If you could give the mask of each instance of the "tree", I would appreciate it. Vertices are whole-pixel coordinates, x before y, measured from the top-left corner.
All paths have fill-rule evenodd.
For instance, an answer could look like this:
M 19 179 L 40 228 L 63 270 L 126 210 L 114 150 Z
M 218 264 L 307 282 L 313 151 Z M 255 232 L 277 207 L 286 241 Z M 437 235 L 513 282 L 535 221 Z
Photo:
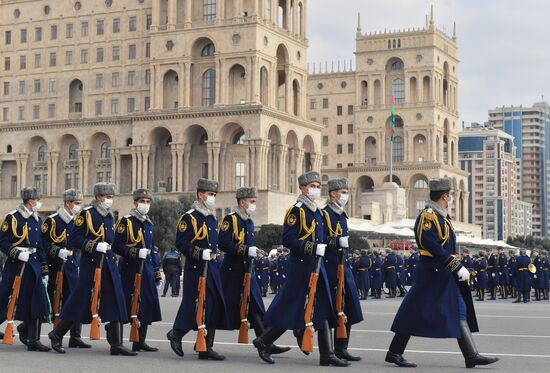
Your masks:
M 176 233 L 176 225 L 183 211 L 186 211 L 185 204 L 180 201 L 176 201 L 167 199 L 157 199 L 151 206 L 149 213 L 149 215 L 154 225 L 154 230 L 155 244 L 159 249 L 162 257 L 164 252 L 169 250 L 175 245 Z
M 365 236 L 358 232 L 354 231 L 349 231 L 349 246 L 350 250 L 366 250 L 370 249 L 370 246 Z
M 283 229 L 282 225 L 269 224 L 265 224 L 260 227 L 259 231 L 255 233 L 255 242 L 256 246 L 262 249 L 268 253 L 274 246 L 278 246 L 282 245 L 282 237 Z

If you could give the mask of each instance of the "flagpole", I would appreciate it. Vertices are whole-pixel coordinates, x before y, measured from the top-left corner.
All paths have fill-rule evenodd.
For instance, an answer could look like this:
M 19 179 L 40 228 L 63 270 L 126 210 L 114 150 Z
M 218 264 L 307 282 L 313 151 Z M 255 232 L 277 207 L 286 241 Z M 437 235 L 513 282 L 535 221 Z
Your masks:
M 393 182 L 393 141 L 394 140 L 390 139 L 390 169 L 389 174 L 390 174 L 389 178 L 389 182 Z

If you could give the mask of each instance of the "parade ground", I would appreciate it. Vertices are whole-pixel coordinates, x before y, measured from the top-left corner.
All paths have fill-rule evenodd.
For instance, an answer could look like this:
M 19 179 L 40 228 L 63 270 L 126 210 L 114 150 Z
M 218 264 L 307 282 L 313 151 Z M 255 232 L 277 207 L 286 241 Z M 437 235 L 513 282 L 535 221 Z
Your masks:
M 362 301 L 365 321 L 353 328 L 350 349 L 352 354 L 361 356 L 363 360 L 347 368 L 319 367 L 318 354 L 315 350 L 308 358 L 297 347 L 291 332 L 287 332 L 277 344 L 292 346 L 292 351 L 275 357 L 276 365 L 268 365 L 261 361 L 252 345 L 240 345 L 236 343 L 238 332 L 217 331 L 215 350 L 227 356 L 224 362 L 199 361 L 193 349 L 195 333 L 191 332 L 184 339 L 184 357 L 180 358 L 173 353 L 165 336 L 178 309 L 181 298 L 160 298 L 164 321 L 154 324 L 149 330 L 148 342 L 153 346 L 159 347 L 160 351 L 155 353 L 142 352 L 136 357 L 109 356 L 109 346 L 105 340 L 91 342 L 94 347 L 90 350 L 67 349 L 65 356 L 55 353 L 28 352 L 16 337 L 12 346 L 0 345 L 1 372 L 108 372 L 123 373 L 152 371 L 157 372 L 188 372 L 200 370 L 226 372 L 316 372 L 340 369 L 350 372 L 393 372 L 400 368 L 383 362 L 392 334 L 389 330 L 395 313 L 400 303 L 400 299 L 386 299 Z M 492 366 L 475 368 L 487 371 L 510 372 L 547 372 L 550 361 L 550 304 L 546 302 L 532 302 L 528 304 L 514 304 L 509 300 L 492 301 L 476 302 L 476 309 L 481 330 L 475 337 L 480 353 L 498 357 L 502 360 Z M 455 340 L 444 340 L 412 338 L 405 355 L 410 360 L 418 364 L 417 372 L 460 372 L 465 370 L 463 360 Z M 42 343 L 49 345 L 47 334 L 51 329 L 50 325 L 43 324 Z M 125 327 L 125 345 L 131 346 L 127 341 L 129 330 Z M 88 328 L 84 325 L 83 336 L 88 337 Z M 273 297 L 267 296 L 266 308 Z M 64 338 L 64 346 L 68 345 L 68 337 Z M 249 331 L 250 341 L 253 337 L 253 332 Z M 106 337 L 103 327 L 101 337 Z

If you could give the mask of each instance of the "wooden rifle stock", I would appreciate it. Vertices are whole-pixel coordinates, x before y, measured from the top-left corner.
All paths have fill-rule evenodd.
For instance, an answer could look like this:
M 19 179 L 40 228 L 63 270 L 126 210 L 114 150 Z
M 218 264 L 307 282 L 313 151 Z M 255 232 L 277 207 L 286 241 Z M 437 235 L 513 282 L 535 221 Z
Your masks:
M 346 326 L 347 319 L 344 310 L 344 281 L 345 275 L 344 268 L 345 258 L 343 248 L 339 253 L 339 261 L 337 271 L 337 281 L 336 304 L 336 308 L 338 319 L 338 324 L 336 334 L 336 339 L 347 339 L 347 335 Z
M 101 287 L 101 282 L 102 268 L 105 254 L 101 253 L 99 261 L 94 274 L 94 286 L 92 296 L 91 308 L 92 320 L 90 330 L 90 340 L 100 340 L 100 330 L 99 326 L 100 322 L 98 312 L 99 295 Z
M 135 276 L 134 283 L 134 290 L 132 298 L 131 309 L 131 328 L 129 340 L 131 342 L 139 342 L 139 331 L 140 323 L 138 319 L 139 301 L 140 294 L 141 288 L 142 274 L 144 266 L 145 259 L 139 259 L 139 266 L 138 271 Z
M 54 328 L 57 327 L 60 321 L 60 312 L 61 298 L 63 286 L 63 274 L 66 261 L 63 262 L 56 274 L 56 285 L 54 301 L 53 307 L 54 319 Z
M 317 256 L 315 266 L 313 271 L 310 275 L 308 295 L 307 302 L 304 314 L 305 328 L 302 340 L 301 350 L 305 352 L 313 352 L 313 335 L 314 331 L 313 322 L 314 305 L 317 286 L 318 281 L 321 262 L 323 258 L 322 256 Z
M 196 321 L 198 329 L 196 340 L 196 352 L 207 352 L 207 347 L 205 338 L 207 333 L 205 323 L 205 306 L 206 286 L 206 282 L 208 267 L 208 261 L 204 261 L 203 274 L 199 277 L 198 286 L 198 297 L 196 313 Z
M 5 330 L 3 342 L 4 344 L 13 345 L 13 329 L 15 310 L 20 290 L 21 282 L 22 277 L 26 266 L 26 262 L 22 262 L 20 266 L 19 272 L 14 279 L 12 287 L 12 294 L 10 298 L 9 304 L 6 316 L 7 321 L 7 325 Z
M 241 321 L 238 338 L 238 343 L 242 343 L 245 344 L 249 343 L 248 333 L 250 326 L 250 324 L 247 318 L 249 307 L 250 298 L 251 276 L 253 269 L 254 262 L 251 257 L 249 259 L 248 267 L 244 275 L 243 286 L 243 290 L 241 299 L 240 310 L 240 315 Z

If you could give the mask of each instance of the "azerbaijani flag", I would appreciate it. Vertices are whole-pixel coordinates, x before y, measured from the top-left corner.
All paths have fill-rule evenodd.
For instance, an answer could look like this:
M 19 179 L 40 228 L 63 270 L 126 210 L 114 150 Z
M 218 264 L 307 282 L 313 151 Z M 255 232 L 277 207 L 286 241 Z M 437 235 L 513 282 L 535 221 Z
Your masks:
M 393 95 L 392 93 L 391 102 L 391 119 L 390 138 L 392 143 L 394 142 L 395 126 L 395 106 L 394 108 L 395 100 Z

